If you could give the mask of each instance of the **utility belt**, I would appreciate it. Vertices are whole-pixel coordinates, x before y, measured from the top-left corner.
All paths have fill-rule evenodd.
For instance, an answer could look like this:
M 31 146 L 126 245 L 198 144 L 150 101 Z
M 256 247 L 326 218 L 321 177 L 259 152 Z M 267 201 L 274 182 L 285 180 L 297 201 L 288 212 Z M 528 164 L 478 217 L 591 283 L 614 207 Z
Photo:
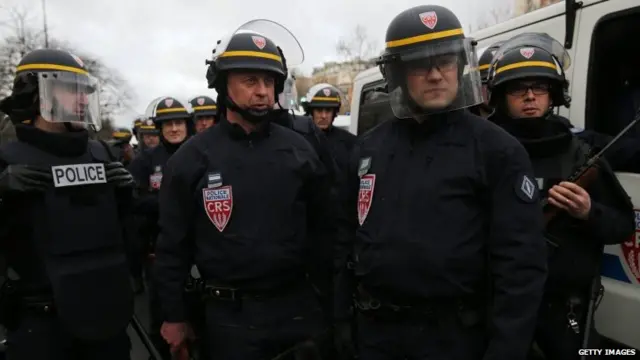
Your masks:
M 301 289 L 305 286 L 310 286 L 305 280 L 301 280 L 288 282 L 266 289 L 256 289 L 240 288 L 222 285 L 217 282 L 207 280 L 201 281 L 196 287 L 196 291 L 198 286 L 201 287 L 201 292 L 203 300 L 213 301 L 239 302 L 246 299 L 263 300 L 275 298 L 290 294 L 297 290 Z
M 400 305 L 380 300 L 372 295 L 361 284 L 357 288 L 357 293 L 354 299 L 354 305 L 357 311 L 366 316 L 376 319 L 390 321 L 415 320 L 433 322 L 450 316 L 455 313 L 463 326 L 470 327 L 478 324 L 484 320 L 486 316 L 482 309 L 486 309 L 485 302 L 477 298 L 469 298 L 465 299 L 461 298 L 441 299 L 434 301 L 425 300 L 409 305 Z
M 0 321 L 7 329 L 11 330 L 17 328 L 22 318 L 25 314 L 32 314 L 44 316 L 54 315 L 56 311 L 52 295 L 50 293 L 34 294 L 24 294 L 18 289 L 19 283 L 15 281 L 7 280 L 3 285 L 0 291 Z

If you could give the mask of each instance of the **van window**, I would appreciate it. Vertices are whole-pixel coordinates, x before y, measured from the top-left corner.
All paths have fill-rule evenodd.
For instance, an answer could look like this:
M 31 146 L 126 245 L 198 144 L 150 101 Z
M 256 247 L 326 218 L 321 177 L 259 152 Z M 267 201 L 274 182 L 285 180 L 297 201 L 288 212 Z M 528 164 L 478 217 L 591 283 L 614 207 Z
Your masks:
M 590 52 L 588 82 L 585 117 L 586 127 L 601 133 L 615 135 L 633 120 L 635 114 L 640 108 L 640 47 L 629 45 L 629 37 L 640 33 L 640 7 L 634 9 L 607 15 L 600 19 L 594 28 Z M 629 131 L 628 135 L 640 138 L 640 125 Z
M 357 134 L 359 135 L 366 132 L 380 123 L 394 117 L 389 102 L 388 91 L 384 80 L 380 80 L 375 82 L 365 85 L 362 90 L 360 98 L 360 107 L 358 113 L 358 120 Z

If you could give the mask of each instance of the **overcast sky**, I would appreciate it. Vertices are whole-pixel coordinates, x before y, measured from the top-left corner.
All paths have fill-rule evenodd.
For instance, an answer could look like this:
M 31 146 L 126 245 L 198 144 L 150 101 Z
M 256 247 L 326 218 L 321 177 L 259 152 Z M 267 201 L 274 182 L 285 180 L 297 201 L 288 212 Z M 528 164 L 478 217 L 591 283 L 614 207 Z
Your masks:
M 216 95 L 206 85 L 204 60 L 209 58 L 217 40 L 246 21 L 258 18 L 266 18 L 283 24 L 297 37 L 305 52 L 305 61 L 301 67 L 303 71 L 309 73 L 313 67 L 337 58 L 335 46 L 339 39 L 352 33 L 357 24 L 364 25 L 371 39 L 382 49 L 387 26 L 393 17 L 405 9 L 421 4 L 436 4 L 446 6 L 456 13 L 465 26 L 474 21 L 484 12 L 481 7 L 492 1 L 503 4 L 511 0 L 429 0 L 425 2 L 416 0 L 267 0 L 45 0 L 50 37 L 64 40 L 81 50 L 102 59 L 107 66 L 117 69 L 133 88 L 136 97 L 133 108 L 117 117 L 118 125 L 130 126 L 134 114 L 143 112 L 150 101 L 159 96 L 173 96 L 184 101 L 194 95 Z M 35 26 L 42 26 L 42 0 L 0 0 L 3 7 L 9 8 L 16 5 L 31 10 L 30 21 Z

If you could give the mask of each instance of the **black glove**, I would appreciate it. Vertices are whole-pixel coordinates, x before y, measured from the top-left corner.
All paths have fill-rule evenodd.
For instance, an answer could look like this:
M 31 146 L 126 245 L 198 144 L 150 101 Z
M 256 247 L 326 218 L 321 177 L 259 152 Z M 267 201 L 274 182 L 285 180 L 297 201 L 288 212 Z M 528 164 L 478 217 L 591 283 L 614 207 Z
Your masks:
M 352 329 L 351 324 L 347 321 L 340 321 L 335 324 L 334 340 L 334 344 L 339 360 L 348 360 L 357 359 L 357 356 L 352 336 Z
M 19 192 L 23 193 L 28 192 L 42 192 L 53 186 L 53 176 L 50 168 L 40 168 L 27 165 L 9 165 L 0 175 L 0 194 L 8 192 Z
M 133 188 L 135 186 L 135 182 L 130 172 L 126 169 L 122 163 L 118 162 L 113 162 L 105 164 L 106 175 L 108 183 L 111 183 L 120 188 L 127 187 Z

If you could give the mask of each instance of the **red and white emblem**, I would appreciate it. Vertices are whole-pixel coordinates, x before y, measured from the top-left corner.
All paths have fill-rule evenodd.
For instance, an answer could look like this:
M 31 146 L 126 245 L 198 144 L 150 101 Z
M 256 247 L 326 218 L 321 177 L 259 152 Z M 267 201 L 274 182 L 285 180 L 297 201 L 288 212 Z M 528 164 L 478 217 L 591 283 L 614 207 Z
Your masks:
M 165 103 L 166 107 L 170 107 L 169 108 L 173 105 L 174 100 L 172 98 L 168 98 L 164 100 L 164 105 Z
M 323 89 L 323 91 L 324 95 L 328 97 L 329 96 L 331 95 L 331 89 L 327 88 Z
M 635 210 L 636 228 L 635 233 L 631 236 L 629 240 L 621 245 L 623 256 L 624 254 L 624 259 L 630 271 L 640 284 L 640 210 Z
M 201 106 L 204 105 L 205 101 L 205 99 L 201 97 L 202 98 L 198 98 L 197 100 L 197 104 Z
M 152 190 L 160 190 L 161 183 L 163 175 L 161 172 L 157 172 L 149 176 L 149 184 Z
M 430 11 L 423 13 L 419 14 L 419 16 L 423 24 L 427 27 L 432 30 L 436 27 L 438 20 L 438 19 L 437 15 L 435 11 Z
M 266 41 L 264 37 L 256 36 L 252 36 L 252 39 L 255 45 L 261 50 L 266 46 Z
M 70 54 L 75 61 L 82 67 L 84 67 L 84 64 L 80 57 L 79 57 L 74 54 Z
M 521 55 L 526 58 L 529 59 L 534 55 L 535 51 L 533 48 L 521 48 L 520 51 Z
M 359 224 L 362 225 L 366 219 L 372 203 L 373 196 L 375 184 L 375 174 L 368 174 L 361 177 L 358 198 L 358 216 Z
M 205 211 L 212 222 L 221 233 L 224 230 L 228 223 L 232 213 L 233 205 L 232 186 L 224 186 L 217 188 L 207 188 L 203 189 L 203 198 Z

